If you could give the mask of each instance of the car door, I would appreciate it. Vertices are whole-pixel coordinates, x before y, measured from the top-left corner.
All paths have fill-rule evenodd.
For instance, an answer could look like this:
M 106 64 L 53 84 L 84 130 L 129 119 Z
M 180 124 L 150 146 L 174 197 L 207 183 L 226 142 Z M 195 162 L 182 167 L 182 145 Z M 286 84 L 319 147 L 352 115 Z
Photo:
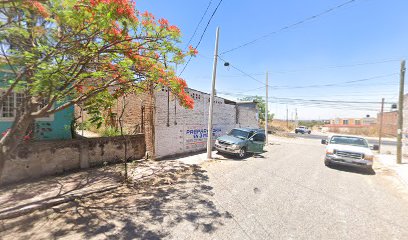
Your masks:
M 263 147 L 265 143 L 265 134 L 261 133 L 257 133 L 254 135 L 249 140 L 248 147 L 248 151 L 251 152 L 258 153 L 262 153 L 263 151 Z

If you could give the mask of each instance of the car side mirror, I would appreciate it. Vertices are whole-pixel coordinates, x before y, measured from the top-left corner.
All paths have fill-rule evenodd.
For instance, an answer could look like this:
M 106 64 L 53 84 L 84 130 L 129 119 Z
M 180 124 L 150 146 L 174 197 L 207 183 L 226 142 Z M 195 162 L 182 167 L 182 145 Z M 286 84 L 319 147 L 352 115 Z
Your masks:
M 321 142 L 321 144 L 327 145 L 327 140 L 326 139 L 322 139 Z
M 373 145 L 369 148 L 372 150 L 379 150 L 379 145 Z

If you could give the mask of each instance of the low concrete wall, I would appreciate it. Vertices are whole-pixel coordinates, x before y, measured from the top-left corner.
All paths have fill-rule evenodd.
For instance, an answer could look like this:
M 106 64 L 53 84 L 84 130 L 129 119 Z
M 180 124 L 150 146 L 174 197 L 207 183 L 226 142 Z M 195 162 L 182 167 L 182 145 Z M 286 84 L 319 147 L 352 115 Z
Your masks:
M 23 144 L 17 149 L 16 154 L 6 161 L 4 170 L 1 178 L 0 185 L 7 184 L 23 180 L 62 173 L 66 171 L 101 165 L 105 163 L 113 163 L 123 161 L 124 155 L 125 140 L 120 137 L 107 137 L 84 139 L 65 140 L 57 141 L 41 141 Z M 136 135 L 126 136 L 128 147 L 128 151 L 127 155 L 128 159 L 139 159 L 143 157 L 145 153 L 145 143 L 144 134 L 138 134 Z

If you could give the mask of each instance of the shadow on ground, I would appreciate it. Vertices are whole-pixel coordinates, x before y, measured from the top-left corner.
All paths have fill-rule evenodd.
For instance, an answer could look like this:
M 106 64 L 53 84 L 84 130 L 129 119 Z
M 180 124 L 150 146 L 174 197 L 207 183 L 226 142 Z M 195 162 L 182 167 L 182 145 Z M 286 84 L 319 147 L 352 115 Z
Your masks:
M 347 166 L 332 164 L 331 163 L 330 168 L 333 169 L 346 172 L 354 173 L 364 175 L 376 175 L 376 172 L 372 169 L 367 169 L 355 167 Z
M 114 184 L 119 182 L 123 179 L 118 172 L 107 168 L 95 168 L 88 170 L 68 173 L 60 176 L 53 176 L 40 179 L 30 180 L 32 182 L 24 182 L 1 187 L 0 190 L 0 203 L 1 209 L 6 209 L 21 208 L 30 204 L 39 204 L 48 200 L 59 197 L 63 197 L 80 190 L 97 185 L 105 185 Z
M 233 218 L 230 213 L 219 211 L 212 199 L 213 193 L 212 188 L 208 183 L 208 177 L 205 171 L 197 166 L 188 166 L 184 165 L 176 169 L 159 173 L 147 179 L 124 185 L 111 192 L 95 194 L 85 198 L 81 198 L 67 204 L 14 219 L 0 222 L 0 235 L 5 239 L 56 239 L 66 237 L 77 239 L 88 239 L 94 237 L 100 239 L 160 239 L 165 237 L 189 239 L 199 234 L 211 234 L 224 224 L 225 219 Z

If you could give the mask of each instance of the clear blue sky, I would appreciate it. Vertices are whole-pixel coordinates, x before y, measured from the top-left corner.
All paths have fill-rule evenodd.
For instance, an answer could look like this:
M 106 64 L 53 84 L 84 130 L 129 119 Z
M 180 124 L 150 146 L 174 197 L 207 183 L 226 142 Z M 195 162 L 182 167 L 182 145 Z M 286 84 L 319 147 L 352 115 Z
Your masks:
M 274 35 L 247 46 L 221 56 L 233 65 L 263 82 L 265 78 L 264 73 L 268 70 L 270 74 L 270 86 L 301 86 L 337 83 L 393 74 L 395 75 L 349 84 L 344 84 L 328 87 L 315 87 L 296 89 L 270 89 L 270 96 L 280 98 L 316 99 L 350 101 L 371 101 L 380 102 L 383 96 L 389 102 L 396 101 L 398 93 L 399 70 L 400 60 L 408 57 L 408 0 L 358 0 L 353 3 L 306 23 Z M 182 76 L 186 79 L 190 87 L 206 92 L 210 92 L 213 53 L 216 27 L 221 27 L 219 52 L 222 52 L 345 2 L 347 0 L 307 0 L 273 1 L 267 0 L 249 1 L 223 0 L 206 33 L 199 48 L 199 56 L 191 61 Z M 183 34 L 183 44 L 187 43 L 206 8 L 210 0 L 139 0 L 136 5 L 139 11 L 148 10 L 158 17 L 165 17 L 173 24 L 179 26 Z M 282 100 L 271 99 L 270 111 L 280 118 L 286 118 L 286 105 L 288 104 L 290 119 L 296 107 L 300 119 L 319 119 L 337 117 L 362 117 L 367 114 L 375 115 L 380 106 L 372 104 L 355 104 L 351 106 L 343 104 L 322 104 L 317 107 L 309 102 Z M 218 66 L 217 87 L 218 95 L 235 100 L 239 95 L 264 95 L 265 88 L 248 92 L 242 92 L 264 86 L 230 67 L 226 67 L 220 62 Z M 207 22 L 219 0 L 212 0 L 211 6 L 192 43 L 197 44 Z M 341 106 L 348 109 L 333 109 Z M 362 65 L 360 63 L 377 63 Z M 387 104 L 386 111 L 391 107 Z

